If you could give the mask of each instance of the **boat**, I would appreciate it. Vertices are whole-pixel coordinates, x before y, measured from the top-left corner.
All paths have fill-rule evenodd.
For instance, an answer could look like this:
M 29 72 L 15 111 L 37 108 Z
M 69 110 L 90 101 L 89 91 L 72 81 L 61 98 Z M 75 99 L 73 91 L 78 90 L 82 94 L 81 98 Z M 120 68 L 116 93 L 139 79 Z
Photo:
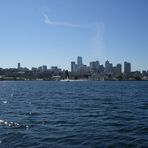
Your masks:
M 88 81 L 85 79 L 77 79 L 77 80 L 66 78 L 68 79 L 59 80 L 62 82 L 77 82 L 84 81 Z

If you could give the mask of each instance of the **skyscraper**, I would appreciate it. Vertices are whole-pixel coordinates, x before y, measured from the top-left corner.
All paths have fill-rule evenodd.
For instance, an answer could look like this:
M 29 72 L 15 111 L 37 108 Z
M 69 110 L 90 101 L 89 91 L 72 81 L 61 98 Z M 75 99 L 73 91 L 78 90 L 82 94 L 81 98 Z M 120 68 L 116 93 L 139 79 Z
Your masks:
M 93 61 L 91 62 L 90 63 L 90 71 L 96 73 L 98 73 L 100 64 L 99 61 Z
M 21 66 L 21 63 L 18 63 L 17 69 L 20 70 Z
M 45 65 L 42 66 L 42 71 L 47 71 L 47 66 Z
M 121 74 L 122 72 L 122 65 L 121 64 L 117 64 L 116 67 L 116 72 L 117 74 Z
M 125 61 L 124 64 L 124 73 L 127 75 L 131 73 L 131 63 Z
M 83 64 L 82 63 L 82 57 L 78 56 L 77 59 L 77 63 L 79 70 L 81 68 Z
M 113 67 L 112 63 L 111 63 L 107 60 L 105 63 L 105 72 L 107 73 L 111 73 L 112 71 L 112 67 Z
M 77 69 L 77 65 L 76 64 L 73 60 L 71 63 L 71 71 L 72 73 L 76 73 Z

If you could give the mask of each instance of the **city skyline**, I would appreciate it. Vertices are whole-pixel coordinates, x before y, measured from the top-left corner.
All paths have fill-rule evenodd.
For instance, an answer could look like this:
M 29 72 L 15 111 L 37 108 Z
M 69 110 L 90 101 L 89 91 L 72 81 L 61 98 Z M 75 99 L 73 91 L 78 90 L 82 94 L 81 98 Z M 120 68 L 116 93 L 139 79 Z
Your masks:
M 28 0 L 24 1 L 14 0 L 13 2 L 9 0 L 0 1 L 0 19 L 1 17 L 0 30 L 1 34 L 0 39 L 0 67 L 7 68 L 12 67 L 16 67 L 16 63 L 20 62 L 25 67 L 31 68 L 32 66 L 37 67 L 44 64 L 49 66 L 56 65 L 61 68 L 70 70 L 70 62 L 75 60 L 78 55 L 82 56 L 87 66 L 90 61 L 99 60 L 103 65 L 106 60 L 111 61 L 115 66 L 118 62 L 123 65 L 125 60 L 132 63 L 132 71 L 139 70 L 148 70 L 148 49 L 147 51 L 148 43 L 148 25 L 147 14 L 148 0 L 123 0 L 119 2 L 118 0 L 77 0 L 73 1 L 65 0 Z
M 88 66 L 87 64 L 83 62 L 83 57 L 79 56 L 77 58 L 77 62 L 75 61 L 71 61 L 71 70 L 69 70 L 73 73 L 80 73 L 78 72 L 82 71 L 82 73 L 86 71 L 91 71 L 91 68 L 93 73 L 93 69 L 95 69 L 95 73 L 103 73 L 101 72 L 112 73 L 112 72 L 115 73 L 112 71 L 116 71 L 119 74 L 124 73 L 129 74 L 135 71 L 132 71 L 132 63 L 125 61 L 124 60 L 124 64 L 118 63 L 115 64 L 117 65 L 112 65 L 114 64 L 109 62 L 111 61 L 104 61 L 104 64 L 97 60 L 96 61 L 92 60 L 94 61 L 89 61 L 89 62 Z M 148 69 L 144 69 L 143 71 L 148 71 Z M 134 70 L 137 71 L 139 70 Z
M 110 80 L 116 80 L 114 81 L 121 80 L 148 80 L 148 70 L 138 71 L 139 70 L 133 71 L 132 72 L 131 66 L 132 68 L 132 63 L 125 61 L 124 60 L 124 65 L 118 63 L 115 65 L 109 61 L 105 61 L 105 64 L 103 64 L 98 61 L 90 61 L 88 66 L 87 64 L 83 62 L 83 57 L 79 56 L 78 56 L 76 60 L 77 61 L 71 61 L 71 70 L 64 69 L 57 66 L 51 66 L 50 68 L 46 65 L 41 65 L 38 67 L 33 67 L 30 69 L 26 67 L 21 66 L 21 63 L 17 63 L 17 67 L 15 68 L 11 68 L 11 67 L 6 69 L 0 68 L 0 81 L 7 80 L 41 80 L 56 81 L 65 80 L 63 81 L 70 80 L 95 80 L 99 81 Z
M 36 66 L 32 66 L 28 67 L 19 62 L 14 66 L 13 67 L 9 67 L 5 68 L 6 67 L 0 67 L 0 69 L 16 69 L 20 70 L 24 69 L 26 72 L 27 68 L 29 70 L 39 70 L 44 71 L 49 70 L 56 67 L 57 69 L 64 70 L 68 70 L 69 72 L 73 72 L 72 68 L 73 66 L 71 65 L 75 65 L 78 67 L 76 68 L 77 67 L 73 68 L 77 71 L 76 69 L 78 68 L 79 69 L 83 68 L 84 65 L 87 68 L 89 68 L 95 64 L 95 66 L 98 65 L 98 66 L 102 66 L 104 70 L 107 68 L 106 72 L 110 72 L 110 68 L 111 69 L 115 67 L 119 68 L 122 74 L 123 72 L 127 73 L 139 71 L 141 72 L 143 71 L 147 71 L 148 73 L 148 69 L 138 70 L 139 69 L 133 70 L 132 69 L 132 63 L 131 63 L 128 61 L 124 61 L 121 63 L 119 62 L 115 64 L 112 63 L 112 61 L 107 60 L 102 63 L 98 60 L 94 60 L 90 61 L 89 62 L 88 64 L 83 61 L 83 57 L 81 56 L 77 56 L 77 59 L 74 60 L 69 63 L 69 67 L 71 68 L 67 69 L 66 69 L 62 67 L 57 66 L 59 65 L 55 65 L 55 64 L 50 66 L 44 63 L 45 64 L 41 64 L 35 67 Z

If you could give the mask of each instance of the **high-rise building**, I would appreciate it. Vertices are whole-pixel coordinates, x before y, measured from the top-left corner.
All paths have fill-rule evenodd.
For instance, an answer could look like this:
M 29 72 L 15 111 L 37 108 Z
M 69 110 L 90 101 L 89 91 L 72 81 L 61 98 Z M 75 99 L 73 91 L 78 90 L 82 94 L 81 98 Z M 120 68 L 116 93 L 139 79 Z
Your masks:
M 147 72 L 144 70 L 143 69 L 142 74 L 143 76 L 147 76 Z
M 116 67 L 116 72 L 117 74 L 121 74 L 122 72 L 122 65 L 121 64 L 117 64 Z
M 99 67 L 99 73 L 105 72 L 104 71 L 104 67 L 105 66 L 101 65 Z
M 37 71 L 37 68 L 36 67 L 32 67 L 31 71 L 32 70 L 33 71 Z
M 20 70 L 21 68 L 21 63 L 18 63 L 17 69 Z
M 90 71 L 96 73 L 99 71 L 99 67 L 100 65 L 99 61 L 94 61 L 90 62 Z
M 38 71 L 42 71 L 42 66 L 40 66 L 39 68 L 38 66 Z
M 47 71 L 47 66 L 45 65 L 42 66 L 42 71 Z
M 131 63 L 127 62 L 124 62 L 124 73 L 128 75 L 129 74 L 131 73 Z
M 72 73 L 76 73 L 77 69 L 77 65 L 76 64 L 73 60 L 71 63 L 71 71 Z
M 105 63 L 105 72 L 107 73 L 111 73 L 112 71 L 112 67 L 113 67 L 112 63 L 111 63 L 107 60 Z
M 77 59 L 77 63 L 79 70 L 81 68 L 83 64 L 82 61 L 82 57 L 78 56 Z

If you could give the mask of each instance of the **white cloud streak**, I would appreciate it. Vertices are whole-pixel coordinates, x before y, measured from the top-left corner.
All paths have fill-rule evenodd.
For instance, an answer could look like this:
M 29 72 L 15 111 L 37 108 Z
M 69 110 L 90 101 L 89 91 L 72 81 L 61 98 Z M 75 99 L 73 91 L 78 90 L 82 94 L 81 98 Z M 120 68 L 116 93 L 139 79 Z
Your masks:
M 95 27 L 94 37 L 93 35 L 90 45 L 90 47 L 89 47 L 92 52 L 91 54 L 96 56 L 97 57 L 101 58 L 104 54 L 105 50 L 105 42 L 104 38 L 105 26 L 103 22 L 98 22 Z
M 48 16 L 48 15 L 44 13 L 43 15 L 44 19 L 44 23 L 48 25 L 54 25 L 58 26 L 69 27 L 82 28 L 87 28 L 90 26 L 86 25 L 76 24 L 65 22 L 51 21 Z
M 80 24 L 76 24 L 64 22 L 52 21 L 51 21 L 46 13 L 43 13 L 44 21 L 45 24 L 50 25 L 57 26 L 78 28 L 86 28 L 92 30 L 90 31 L 94 30 L 95 32 L 94 31 L 94 36 L 92 36 L 92 37 L 89 44 L 90 51 L 91 51 L 93 55 L 100 56 L 103 54 L 105 48 L 105 44 L 104 37 L 105 27 L 104 22 L 100 22 L 88 24 L 83 24 L 85 25 Z

